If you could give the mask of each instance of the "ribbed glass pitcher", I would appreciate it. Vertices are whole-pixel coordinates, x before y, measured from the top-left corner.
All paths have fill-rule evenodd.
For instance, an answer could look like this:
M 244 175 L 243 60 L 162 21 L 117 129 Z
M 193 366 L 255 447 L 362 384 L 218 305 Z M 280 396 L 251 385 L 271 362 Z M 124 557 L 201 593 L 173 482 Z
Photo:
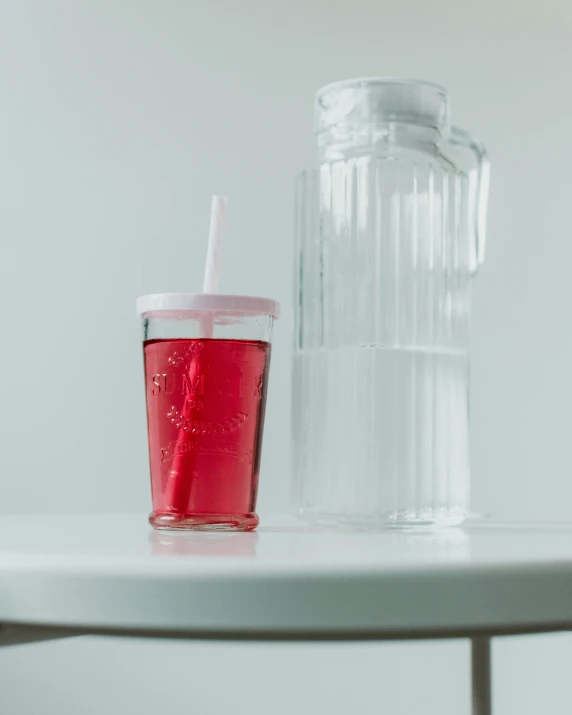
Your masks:
M 447 91 L 434 83 L 375 78 L 335 83 L 318 91 L 315 102 L 315 126 L 318 145 L 318 167 L 302 173 L 297 180 L 293 394 L 293 437 L 295 502 L 301 514 L 315 522 L 399 526 L 460 524 L 467 513 L 469 492 L 469 331 L 472 278 L 484 256 L 489 164 L 482 144 L 466 132 L 450 126 Z

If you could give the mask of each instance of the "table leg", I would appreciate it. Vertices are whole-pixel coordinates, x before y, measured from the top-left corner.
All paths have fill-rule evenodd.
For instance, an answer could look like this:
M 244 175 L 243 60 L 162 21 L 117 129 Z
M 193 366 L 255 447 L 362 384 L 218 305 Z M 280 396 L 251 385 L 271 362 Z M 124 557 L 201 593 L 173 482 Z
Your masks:
M 488 637 L 473 637 L 471 641 L 472 681 L 472 715 L 492 715 L 491 680 L 491 639 Z

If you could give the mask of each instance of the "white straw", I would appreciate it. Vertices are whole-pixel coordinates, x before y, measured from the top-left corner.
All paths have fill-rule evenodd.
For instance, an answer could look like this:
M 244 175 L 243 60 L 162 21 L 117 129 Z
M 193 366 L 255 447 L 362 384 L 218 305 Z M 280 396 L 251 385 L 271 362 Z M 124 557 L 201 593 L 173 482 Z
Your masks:
M 203 293 L 218 293 L 220 271 L 222 236 L 222 231 L 226 214 L 227 202 L 227 197 L 213 195 L 212 202 L 210 225 L 207 254 L 203 287 Z

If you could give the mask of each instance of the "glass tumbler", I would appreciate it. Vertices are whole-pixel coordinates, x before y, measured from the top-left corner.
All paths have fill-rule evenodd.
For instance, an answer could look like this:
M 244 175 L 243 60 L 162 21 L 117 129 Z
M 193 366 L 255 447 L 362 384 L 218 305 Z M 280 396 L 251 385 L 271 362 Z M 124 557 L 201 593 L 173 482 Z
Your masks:
M 293 385 L 293 441 L 295 502 L 300 512 L 311 521 L 370 526 L 451 525 L 464 521 L 469 497 L 469 332 L 472 279 L 484 257 L 489 165 L 483 145 L 475 137 L 450 125 L 448 93 L 441 87 L 427 82 L 374 78 L 335 83 L 319 90 L 314 103 L 318 162 L 298 178 L 295 278 Z
M 242 296 L 174 293 L 144 296 L 136 303 L 142 322 L 149 451 L 153 511 L 148 519 L 157 529 L 233 530 L 250 531 L 258 525 L 256 506 L 273 322 L 278 316 L 279 306 L 274 300 Z

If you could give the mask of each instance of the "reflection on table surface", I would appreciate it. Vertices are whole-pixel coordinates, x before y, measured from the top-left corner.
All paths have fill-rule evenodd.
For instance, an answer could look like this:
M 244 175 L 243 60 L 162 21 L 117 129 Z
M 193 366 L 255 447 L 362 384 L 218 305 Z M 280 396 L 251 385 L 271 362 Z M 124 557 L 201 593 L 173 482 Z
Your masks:
M 233 533 L 166 531 L 151 530 L 149 537 L 152 554 L 156 556 L 248 557 L 255 557 L 256 549 L 259 538 L 257 532 Z

